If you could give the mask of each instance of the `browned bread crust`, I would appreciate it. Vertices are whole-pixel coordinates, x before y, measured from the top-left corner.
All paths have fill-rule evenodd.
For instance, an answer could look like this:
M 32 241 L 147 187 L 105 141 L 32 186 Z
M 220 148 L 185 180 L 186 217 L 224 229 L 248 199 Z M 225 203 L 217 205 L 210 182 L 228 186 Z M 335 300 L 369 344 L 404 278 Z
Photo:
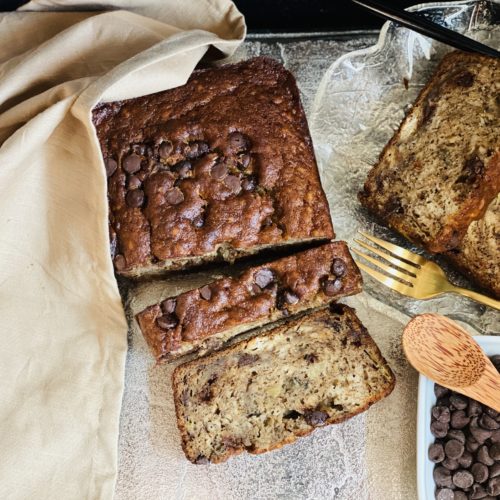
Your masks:
M 218 463 L 244 451 L 255 454 L 278 448 L 312 432 L 317 427 L 341 422 L 366 410 L 370 406 L 391 393 L 395 383 L 394 376 L 375 343 L 352 310 L 347 306 L 335 305 L 333 310 L 323 309 L 290 321 L 284 325 L 211 355 L 177 367 L 173 374 L 172 380 L 177 419 L 185 455 L 193 463 Z
M 498 83 L 500 79 L 500 60 L 469 53 L 453 52 L 444 57 L 433 76 L 418 97 L 413 107 L 381 154 L 378 164 L 371 170 L 359 198 L 363 205 L 393 228 L 411 240 L 422 245 L 431 252 L 440 253 L 458 248 L 472 222 L 481 218 L 500 189 L 500 120 Z
M 129 100 L 98 105 L 92 113 L 108 175 L 109 218 L 112 250 L 115 270 L 122 275 L 135 276 L 162 270 L 180 269 L 222 258 L 230 261 L 266 248 L 314 240 L 328 240 L 334 237 L 327 200 L 321 186 L 311 140 L 295 81 L 290 72 L 274 60 L 260 57 L 232 65 L 196 71 L 185 85 L 163 92 Z
M 216 281 L 206 286 L 183 293 L 176 297 L 166 299 L 160 304 L 153 305 L 140 312 L 136 317 L 142 332 L 157 361 L 167 361 L 194 351 L 200 354 L 222 347 L 225 342 L 239 333 L 305 310 L 323 306 L 341 297 L 361 292 L 362 282 L 361 275 L 344 242 L 333 242 L 270 263 L 247 269 L 237 278 L 227 277 Z

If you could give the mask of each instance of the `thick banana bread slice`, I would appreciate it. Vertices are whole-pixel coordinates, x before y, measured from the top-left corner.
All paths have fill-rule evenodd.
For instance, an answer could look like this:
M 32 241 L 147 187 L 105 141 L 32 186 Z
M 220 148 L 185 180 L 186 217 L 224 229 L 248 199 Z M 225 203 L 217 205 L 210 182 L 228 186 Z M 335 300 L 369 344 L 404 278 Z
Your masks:
M 137 315 L 137 320 L 145 338 L 157 360 L 167 361 L 194 351 L 200 355 L 208 351 L 221 348 L 227 340 L 242 332 L 302 311 L 323 306 L 341 297 L 360 293 L 362 284 L 361 275 L 344 242 L 333 242 L 263 265 L 249 268 L 236 278 L 227 277 L 201 287 L 164 300 L 161 304 L 150 306 Z
M 453 263 L 480 286 L 492 292 L 496 297 L 500 299 L 500 194 L 491 204 L 483 217 L 479 220 L 471 223 L 465 236 L 458 248 L 446 254 L 449 259 Z
M 453 52 L 444 57 L 430 81 L 420 94 L 413 107 L 381 154 L 378 164 L 371 170 L 360 195 L 361 203 L 390 226 L 414 242 L 419 243 L 432 252 L 441 253 L 458 247 L 472 222 L 481 218 L 500 188 L 500 60 L 469 53 Z
M 251 453 L 262 453 L 295 441 L 297 437 L 309 434 L 317 427 L 340 422 L 361 412 L 390 393 L 394 386 L 395 378 L 376 345 L 351 308 L 341 305 L 334 305 L 290 321 L 283 325 L 219 352 L 177 367 L 173 374 L 173 388 L 178 425 L 186 458 L 195 463 L 222 462 L 232 455 L 247 451 Z

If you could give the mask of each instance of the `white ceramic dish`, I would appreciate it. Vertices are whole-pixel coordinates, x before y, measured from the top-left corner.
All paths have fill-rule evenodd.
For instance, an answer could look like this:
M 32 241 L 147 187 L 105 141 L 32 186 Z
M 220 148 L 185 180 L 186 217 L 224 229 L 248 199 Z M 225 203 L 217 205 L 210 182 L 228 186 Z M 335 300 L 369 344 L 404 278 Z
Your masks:
M 425 377 L 420 374 L 418 390 L 417 431 L 417 478 L 418 496 L 419 500 L 434 500 L 435 484 L 433 478 L 433 472 L 434 464 L 429 460 L 427 455 L 429 446 L 433 443 L 435 438 L 430 432 L 431 410 L 436 401 L 436 397 L 434 393 L 434 382 Z M 475 336 L 474 338 L 488 356 L 492 356 L 500 353 L 500 336 Z

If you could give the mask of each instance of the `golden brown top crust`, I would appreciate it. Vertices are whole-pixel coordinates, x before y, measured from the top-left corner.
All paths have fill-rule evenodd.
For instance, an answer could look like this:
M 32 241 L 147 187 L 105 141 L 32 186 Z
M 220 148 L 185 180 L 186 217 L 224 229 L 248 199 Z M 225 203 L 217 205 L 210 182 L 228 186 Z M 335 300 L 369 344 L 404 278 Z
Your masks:
M 195 71 L 185 86 L 131 100 L 99 105 L 94 109 L 93 116 L 107 171 L 111 237 L 115 268 L 123 273 L 161 263 L 166 267 L 171 260 L 202 256 L 216 252 L 221 246 L 245 251 L 263 245 L 272 245 L 312 238 L 331 239 L 334 235 L 327 202 L 321 186 L 307 124 L 293 76 L 275 61 L 265 58 L 255 59 L 219 68 Z
M 379 162 L 370 172 L 360 197 L 362 204 L 406 237 L 424 246 L 431 252 L 444 252 L 458 247 L 472 222 L 481 218 L 500 189 L 500 60 L 461 52 L 453 52 L 445 56 L 430 81 L 420 94 L 413 108 L 382 153 Z
M 144 335 L 157 360 L 173 358 L 178 351 L 185 355 L 185 346 L 194 351 L 203 339 L 224 331 L 250 324 L 257 321 L 268 322 L 313 307 L 318 307 L 341 297 L 355 294 L 361 291 L 361 275 L 344 242 L 334 242 L 265 264 L 247 269 L 237 278 L 223 278 L 203 287 L 186 292 L 176 297 L 166 299 L 160 304 L 150 306 L 136 316 Z

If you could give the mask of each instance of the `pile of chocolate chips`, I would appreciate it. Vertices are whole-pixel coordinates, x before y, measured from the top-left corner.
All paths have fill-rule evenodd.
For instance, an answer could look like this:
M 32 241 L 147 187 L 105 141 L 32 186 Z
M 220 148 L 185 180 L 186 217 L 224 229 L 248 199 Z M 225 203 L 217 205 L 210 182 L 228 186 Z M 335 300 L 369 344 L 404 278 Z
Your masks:
M 500 499 L 500 413 L 474 400 L 435 384 L 434 389 L 437 398 L 436 405 L 432 408 L 431 431 L 437 440 L 429 447 L 428 453 L 429 459 L 436 464 L 433 473 L 436 487 L 436 500 L 453 500 Z M 500 373 L 500 355 L 496 355 L 491 360 Z

